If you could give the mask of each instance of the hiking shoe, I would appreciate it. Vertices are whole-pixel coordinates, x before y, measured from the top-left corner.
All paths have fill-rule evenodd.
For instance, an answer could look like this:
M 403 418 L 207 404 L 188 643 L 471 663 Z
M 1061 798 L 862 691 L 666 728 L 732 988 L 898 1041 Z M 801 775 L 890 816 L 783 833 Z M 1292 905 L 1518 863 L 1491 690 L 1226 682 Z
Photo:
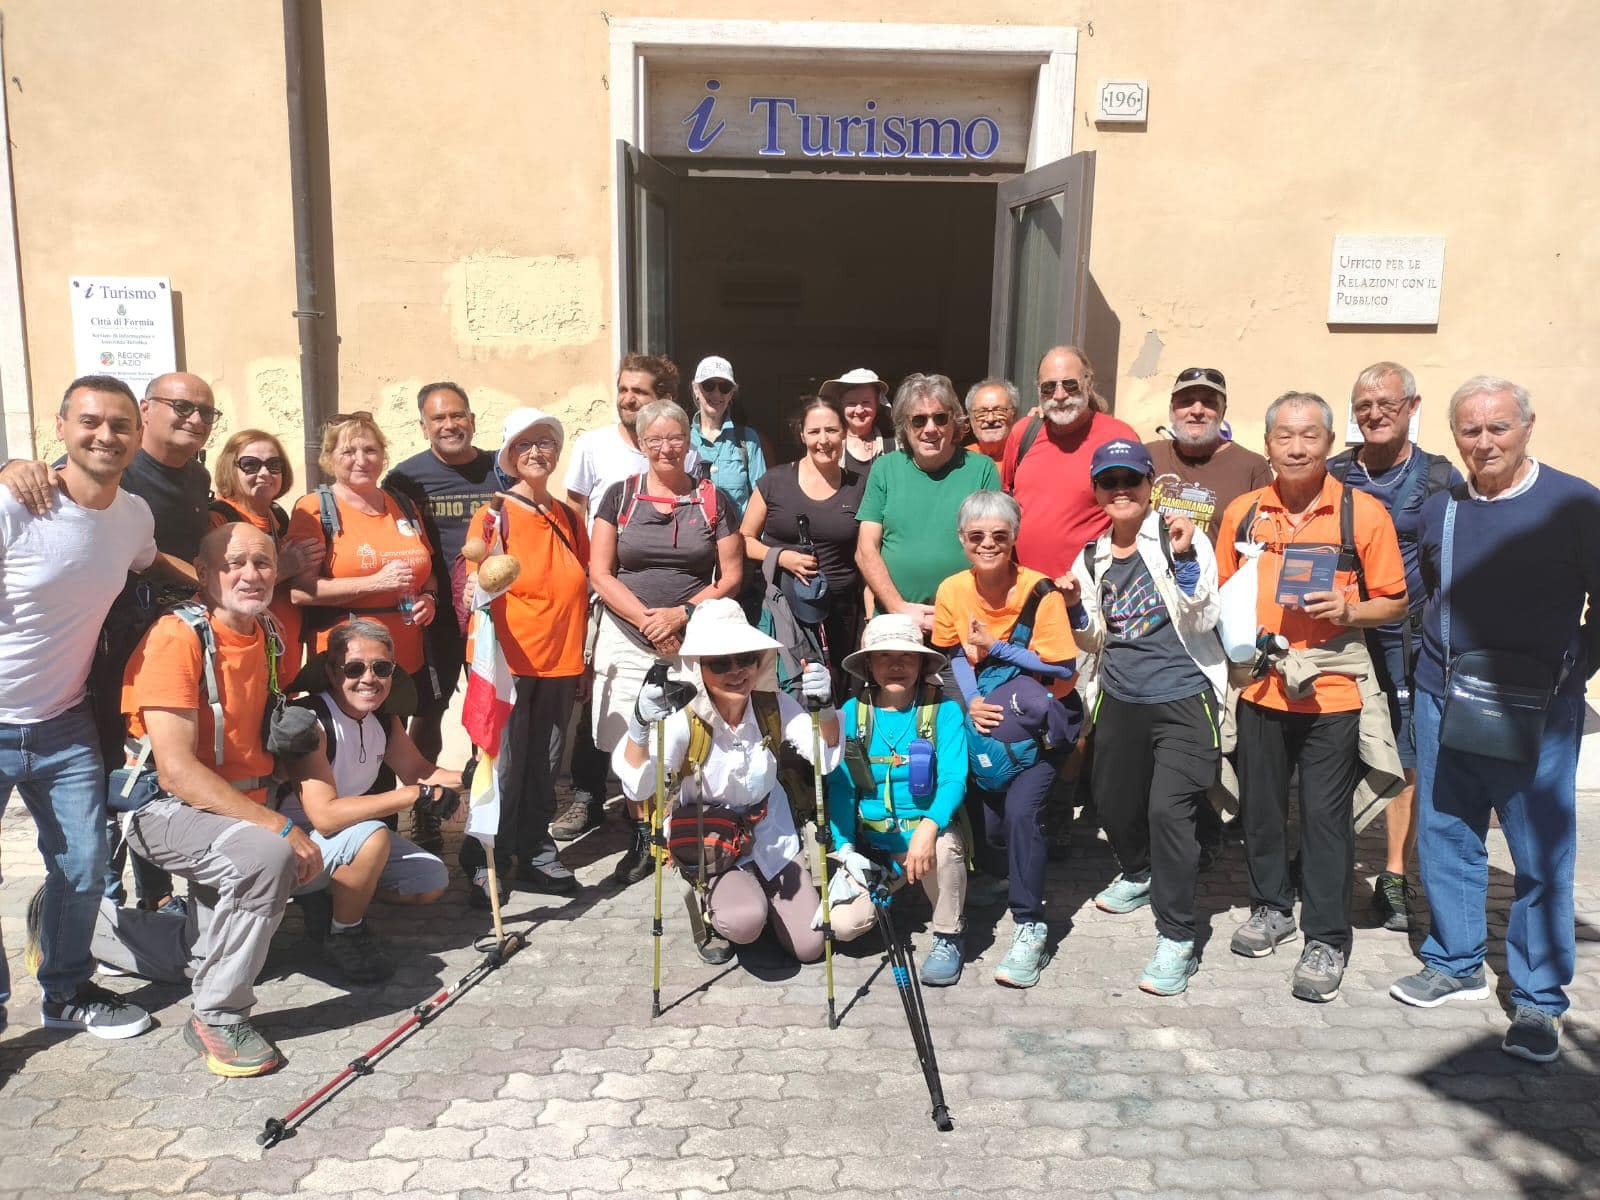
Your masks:
M 721 965 L 729 961 L 735 953 L 733 943 L 719 934 L 704 920 L 695 890 L 685 891 L 685 900 L 692 933 L 698 955 L 708 965 Z
M 303 935 L 308 941 L 321 944 L 330 933 L 332 918 L 332 897 L 327 887 L 292 898 L 302 914 L 303 926 Z
M 395 965 L 382 939 L 373 934 L 364 920 L 353 928 L 341 931 L 331 931 L 322 943 L 321 948 L 324 959 L 339 970 L 348 981 L 355 983 L 376 983 L 388 979 L 395 972 Z
M 417 847 L 437 856 L 443 853 L 443 839 L 441 822 L 437 814 L 426 808 L 419 802 L 412 808 L 412 827 L 411 840 Z
M 1041 922 L 1016 922 L 1012 944 L 995 972 L 995 981 L 1001 985 L 1016 988 L 1029 988 L 1037 983 L 1043 966 L 1049 961 L 1050 954 L 1047 948 L 1047 925 Z
M 993 907 L 1006 903 L 1009 898 L 1009 879 L 982 872 L 974 872 L 969 877 L 965 905 L 969 907 L 982 908 Z
M 1421 971 L 1398 980 L 1390 987 L 1390 996 L 1405 1004 L 1422 1008 L 1433 1008 L 1453 999 L 1482 999 L 1490 994 L 1482 967 L 1471 975 L 1460 977 L 1448 975 L 1426 965 Z
M 1096 896 L 1094 903 L 1096 907 L 1103 911 L 1116 914 L 1127 914 L 1150 903 L 1151 880 L 1131 880 L 1120 876 Z
M 631 824 L 631 840 L 611 876 L 611 881 L 616 884 L 625 885 L 636 883 L 650 875 L 654 869 L 654 857 L 651 844 L 651 830 L 649 824 L 642 820 L 633 820 Z
M 276 1048 L 258 1033 L 248 1021 L 225 1025 L 210 1025 L 194 1015 L 186 1024 L 184 1034 L 186 1042 L 203 1056 L 207 1067 L 213 1074 L 228 1078 L 241 1078 L 262 1075 L 281 1065 L 282 1059 Z
M 147 1012 L 116 994 L 87 980 L 70 999 L 62 1000 L 46 995 L 41 1004 L 42 1022 L 45 1027 L 84 1031 L 106 1040 L 117 1040 L 134 1037 L 148 1029 L 152 1022 Z
M 1293 938 L 1298 931 L 1293 915 L 1279 912 L 1268 905 L 1253 906 L 1249 920 L 1233 932 L 1230 944 L 1231 952 L 1248 957 L 1260 957 L 1273 953 L 1278 945 Z
M 1372 912 L 1383 929 L 1404 932 L 1410 930 L 1409 905 L 1413 890 L 1403 874 L 1384 872 L 1378 878 L 1371 901 Z
M 489 873 L 487 867 L 477 867 L 474 872 L 468 888 L 468 905 L 471 910 L 492 911 L 493 906 L 489 894 Z M 497 874 L 497 879 L 500 904 L 503 908 L 510 898 L 510 885 L 504 874 Z
M 1559 1055 L 1559 1018 L 1530 1007 L 1518 1005 L 1515 1010 L 1512 1021 L 1504 1037 L 1501 1048 L 1505 1053 L 1534 1062 L 1543 1063 L 1554 1061 Z
M 920 968 L 920 979 L 922 984 L 932 987 L 952 986 L 959 981 L 963 965 L 961 938 L 935 933 L 932 944 Z
M 1188 980 L 1198 969 L 1198 961 L 1194 955 L 1194 940 L 1178 941 L 1159 935 L 1155 952 L 1145 967 L 1138 984 L 1142 991 L 1159 996 L 1175 996 L 1186 989 Z
M 1314 940 L 1307 943 L 1293 974 L 1292 993 L 1296 998 L 1316 1003 L 1329 1002 L 1338 996 L 1345 965 L 1345 955 L 1324 942 Z
M 574 874 L 552 852 L 547 856 L 541 856 L 544 860 L 519 864 L 516 873 L 516 882 L 526 890 L 553 895 L 569 895 L 579 891 L 579 884 Z
M 559 842 L 574 840 L 583 834 L 600 826 L 604 818 L 604 798 L 595 798 L 581 792 L 574 792 L 549 825 L 549 833 L 552 839 Z
M 37 976 L 42 964 L 42 911 L 45 893 L 45 885 L 41 884 L 32 895 L 26 909 L 26 936 L 24 956 L 24 968 L 29 974 Z

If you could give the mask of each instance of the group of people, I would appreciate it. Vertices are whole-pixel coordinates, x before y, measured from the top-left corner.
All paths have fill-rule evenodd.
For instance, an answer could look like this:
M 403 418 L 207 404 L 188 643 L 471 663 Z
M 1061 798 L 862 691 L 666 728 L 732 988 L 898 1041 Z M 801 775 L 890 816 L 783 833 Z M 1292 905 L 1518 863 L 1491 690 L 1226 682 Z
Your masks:
M 962 399 L 945 375 L 911 374 L 894 388 L 863 367 L 829 380 L 798 405 L 793 462 L 743 420 L 732 363 L 717 356 L 698 363 L 683 407 L 677 368 L 664 357 L 628 353 L 617 370 L 616 422 L 577 436 L 555 495 L 567 431 L 535 407 L 508 413 L 497 449 L 479 449 L 468 394 L 455 383 L 427 384 L 416 398 L 427 449 L 394 467 L 372 413 L 343 414 L 322 432 L 323 484 L 284 511 L 294 478 L 281 442 L 262 429 L 232 434 L 208 476 L 198 460 L 218 413 L 207 384 L 188 373 L 154 379 L 141 399 L 107 375 L 72 381 L 56 419 L 65 459 L 0 469 L 0 779 L 33 813 L 48 874 L 29 907 L 27 961 L 40 979 L 45 1024 L 115 1038 L 142 1033 L 150 1017 L 92 978 L 97 966 L 192 985 L 188 1040 L 214 1073 L 252 1076 L 277 1066 L 278 1050 L 250 1024 L 254 980 L 291 899 L 323 958 L 355 983 L 382 980 L 395 963 L 364 917 L 373 898 L 426 904 L 447 888 L 439 826 L 461 807 L 463 774 L 439 766 L 440 724 L 467 658 L 481 543 L 497 538 L 523 569 L 483 608 L 515 680 L 494 872 L 471 837 L 459 854 L 472 904 L 489 907 L 491 882 L 561 895 L 579 888 L 558 847 L 604 822 L 614 774 L 630 833 L 611 880 L 626 887 L 669 861 L 681 868 L 697 953 L 720 963 L 768 929 L 801 962 L 875 927 L 873 887 L 919 885 L 933 909 L 922 982 L 945 987 L 961 978 L 968 917 L 1003 899 L 1014 923 L 995 981 L 1030 988 L 1049 962 L 1047 817 L 1090 804 L 1120 865 L 1094 903 L 1114 915 L 1151 908 L 1157 940 L 1138 986 L 1159 997 L 1182 993 L 1198 969 L 1196 879 L 1231 827 L 1244 841 L 1251 912 L 1230 938 L 1234 953 L 1261 958 L 1303 934 L 1289 986 L 1301 1000 L 1334 1000 L 1349 957 L 1357 814 L 1384 813 L 1387 859 L 1372 891 L 1376 920 L 1403 931 L 1417 918 L 1408 875 L 1415 854 L 1433 917 L 1418 972 L 1393 984 L 1395 999 L 1418 1007 L 1485 996 L 1487 826 L 1497 813 L 1518 874 L 1506 941 L 1514 1013 L 1503 1048 L 1539 1062 L 1555 1058 L 1574 965 L 1575 776 L 1584 682 L 1600 661 L 1586 609 L 1600 587 L 1600 491 L 1529 456 L 1534 417 L 1526 390 L 1502 378 L 1471 378 L 1448 401 L 1461 472 L 1411 440 L 1420 397 L 1405 367 L 1380 362 L 1358 374 L 1350 399 L 1364 442 L 1337 456 L 1334 412 L 1319 395 L 1288 391 L 1266 408 L 1264 457 L 1231 440 L 1223 372 L 1193 367 L 1174 379 L 1169 425 L 1149 444 L 1109 412 L 1082 350 L 1056 346 L 1040 360 L 1032 404 L 1006 379 L 981 380 Z M 556 784 L 570 737 L 571 793 L 559 806 Z

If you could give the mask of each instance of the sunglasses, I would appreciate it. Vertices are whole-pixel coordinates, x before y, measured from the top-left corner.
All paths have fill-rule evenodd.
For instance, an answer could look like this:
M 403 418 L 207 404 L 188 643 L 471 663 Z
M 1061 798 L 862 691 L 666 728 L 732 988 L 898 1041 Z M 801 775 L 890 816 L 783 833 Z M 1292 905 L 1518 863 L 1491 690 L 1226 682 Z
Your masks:
M 721 394 L 730 394 L 734 392 L 736 385 L 727 381 L 709 379 L 698 385 L 703 392 Z
M 1040 381 L 1038 385 L 1038 391 L 1041 398 L 1048 398 L 1052 396 L 1059 390 L 1069 396 L 1079 395 L 1083 388 L 1083 381 L 1076 378 L 1064 378 L 1066 379 Z
M 180 422 L 188 420 L 192 416 L 198 415 L 203 424 L 210 425 L 215 422 L 220 412 L 215 406 L 202 405 L 186 400 L 151 395 L 148 399 L 162 402 L 171 408 Z
M 253 475 L 264 469 L 271 474 L 281 476 L 285 468 L 284 460 L 280 457 L 274 456 L 265 459 L 252 456 L 242 456 L 237 459 L 238 470 L 244 475 Z
M 1178 388 L 1188 384 L 1199 383 L 1209 383 L 1221 388 L 1226 388 L 1225 379 L 1223 373 L 1213 368 L 1193 367 L 1181 371 L 1176 378 L 1174 387 Z
M 1130 470 L 1113 469 L 1102 472 L 1094 477 L 1094 486 L 1108 490 L 1133 490 L 1146 481 L 1146 477 Z
M 761 661 L 760 652 L 745 652 L 738 654 L 723 656 L 705 657 L 700 660 L 702 669 L 718 674 L 724 674 L 736 670 L 753 668 Z
M 921 430 L 931 421 L 938 429 L 948 426 L 950 419 L 950 413 L 943 411 L 932 413 L 924 413 L 911 416 L 908 422 L 913 430 Z
M 345 680 L 356 681 L 364 677 L 369 671 L 378 679 L 389 679 L 395 670 L 395 662 L 388 660 L 374 660 L 370 662 L 359 660 L 348 660 L 340 665 L 339 669 Z
M 353 412 L 338 414 L 326 422 L 323 427 L 324 431 L 335 428 L 354 420 L 361 420 L 371 423 L 375 423 L 375 419 L 371 411 L 365 410 L 358 410 Z
M 963 540 L 970 546 L 977 547 L 992 541 L 997 547 L 1004 547 L 1012 543 L 1013 535 L 1008 531 L 972 530 L 962 534 Z

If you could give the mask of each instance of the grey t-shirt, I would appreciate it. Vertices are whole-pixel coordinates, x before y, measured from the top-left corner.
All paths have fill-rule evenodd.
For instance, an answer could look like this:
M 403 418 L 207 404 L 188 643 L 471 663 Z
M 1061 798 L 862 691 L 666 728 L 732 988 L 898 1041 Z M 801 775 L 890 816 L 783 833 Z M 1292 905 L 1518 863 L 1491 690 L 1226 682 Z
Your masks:
M 1139 553 L 1121 560 L 1112 559 L 1104 568 L 1099 579 L 1100 603 L 1107 630 L 1101 669 L 1101 684 L 1110 695 L 1126 703 L 1152 704 L 1177 700 L 1210 690 L 1209 682 L 1183 646 L 1155 582 Z

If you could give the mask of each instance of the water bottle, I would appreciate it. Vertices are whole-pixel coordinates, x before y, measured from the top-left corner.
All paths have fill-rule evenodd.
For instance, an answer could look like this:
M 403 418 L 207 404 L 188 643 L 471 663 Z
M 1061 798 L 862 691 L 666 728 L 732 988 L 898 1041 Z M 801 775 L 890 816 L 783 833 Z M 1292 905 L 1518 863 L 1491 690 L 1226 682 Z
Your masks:
M 398 606 L 398 610 L 405 625 L 415 625 L 414 613 L 415 597 L 413 593 L 408 592 L 401 595 Z

